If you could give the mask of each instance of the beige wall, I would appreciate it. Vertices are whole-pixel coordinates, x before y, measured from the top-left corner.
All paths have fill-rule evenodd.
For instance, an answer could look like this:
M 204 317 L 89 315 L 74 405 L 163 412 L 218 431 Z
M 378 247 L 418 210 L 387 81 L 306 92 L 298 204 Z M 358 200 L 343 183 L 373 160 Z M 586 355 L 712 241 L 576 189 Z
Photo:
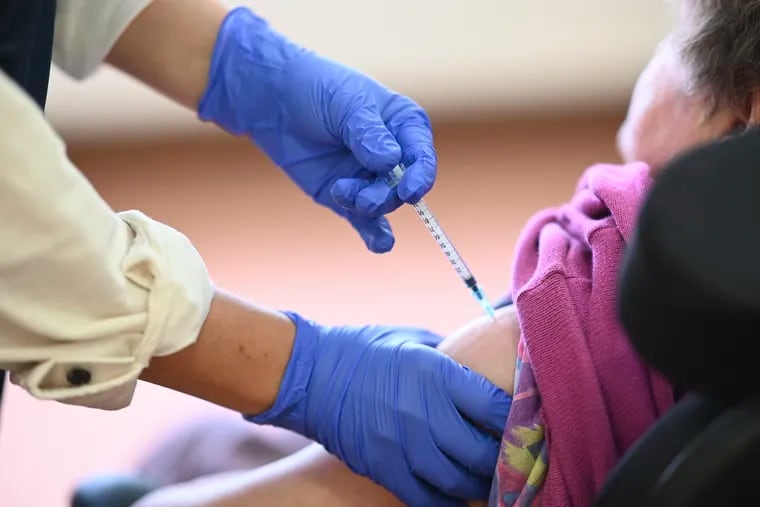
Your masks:
M 590 106 L 619 104 L 626 101 L 634 79 L 671 23 L 665 0 L 385 0 L 374 4 L 350 0 L 251 0 L 232 3 L 249 5 L 269 19 L 276 28 L 323 54 L 358 68 L 416 99 L 433 114 L 476 117 L 487 114 L 560 108 L 581 110 Z M 51 118 L 69 137 L 92 138 L 156 135 L 199 130 L 193 114 L 174 105 L 107 67 L 82 85 L 55 73 L 48 110 Z

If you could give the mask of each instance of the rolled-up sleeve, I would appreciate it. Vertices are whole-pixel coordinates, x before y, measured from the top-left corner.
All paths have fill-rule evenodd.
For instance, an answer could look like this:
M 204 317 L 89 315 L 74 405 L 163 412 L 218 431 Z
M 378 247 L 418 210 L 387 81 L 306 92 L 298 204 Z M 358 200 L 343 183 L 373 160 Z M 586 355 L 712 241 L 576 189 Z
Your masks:
M 131 22 L 136 17 L 150 4 L 152 0 L 58 0 L 54 37 L 53 56 L 54 63 L 72 77 L 79 79 L 87 77 L 102 63 L 119 37 Z
M 137 378 L 153 356 L 171 354 L 195 342 L 207 314 L 214 288 L 199 254 L 185 235 L 134 210 L 115 214 L 81 173 L 67 159 L 64 146 L 33 102 L 4 73 L 0 75 L 0 182 L 0 369 L 10 370 L 12 380 L 40 398 L 110 409 L 121 408 L 130 402 Z

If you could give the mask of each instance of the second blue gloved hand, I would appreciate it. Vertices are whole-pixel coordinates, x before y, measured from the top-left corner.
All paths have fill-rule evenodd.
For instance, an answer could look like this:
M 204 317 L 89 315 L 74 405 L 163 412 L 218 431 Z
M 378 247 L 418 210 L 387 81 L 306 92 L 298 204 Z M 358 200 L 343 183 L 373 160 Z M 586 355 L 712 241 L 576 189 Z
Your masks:
M 294 348 L 274 406 L 269 410 L 247 420 L 287 428 L 314 439 L 346 463 L 353 471 L 369 477 L 395 494 L 410 506 L 453 506 L 462 504 L 453 498 L 487 498 L 499 450 L 499 441 L 491 432 L 501 435 L 511 404 L 511 398 L 498 387 L 434 349 L 440 337 L 420 329 L 377 326 L 349 327 L 323 327 L 293 314 L 288 314 L 297 327 Z
M 411 100 L 390 90 L 363 74 L 310 52 L 284 38 L 247 9 L 237 8 L 229 14 L 221 27 L 214 50 L 207 88 L 199 104 L 199 117 L 212 121 L 233 133 L 247 135 L 314 200 L 348 219 L 372 252 L 387 252 L 393 247 L 394 239 L 389 223 L 384 216 L 405 202 L 415 203 L 432 188 L 436 175 L 436 158 L 429 119 L 423 110 Z M 402 161 L 407 170 L 399 185 L 393 189 L 381 177 Z

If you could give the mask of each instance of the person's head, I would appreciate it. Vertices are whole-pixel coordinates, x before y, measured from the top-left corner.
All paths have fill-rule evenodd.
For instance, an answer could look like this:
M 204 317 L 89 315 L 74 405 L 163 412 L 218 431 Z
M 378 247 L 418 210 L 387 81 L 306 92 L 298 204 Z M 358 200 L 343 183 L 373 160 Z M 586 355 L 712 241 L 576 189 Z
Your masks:
M 624 160 L 644 160 L 656 170 L 675 155 L 696 145 L 723 137 L 735 129 L 760 122 L 760 0 L 680 0 L 677 24 L 672 32 L 658 47 L 652 59 L 637 81 L 627 116 L 618 134 L 618 145 Z

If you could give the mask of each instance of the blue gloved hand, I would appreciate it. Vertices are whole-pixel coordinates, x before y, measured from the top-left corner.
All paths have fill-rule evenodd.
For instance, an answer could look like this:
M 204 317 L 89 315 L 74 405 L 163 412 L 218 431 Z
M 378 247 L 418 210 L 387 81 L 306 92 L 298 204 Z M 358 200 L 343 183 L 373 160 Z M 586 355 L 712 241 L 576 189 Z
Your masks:
M 214 122 L 232 133 L 247 135 L 314 200 L 348 219 L 371 251 L 378 253 L 389 251 L 393 247 L 394 239 L 389 223 L 384 216 L 405 202 L 414 203 L 430 190 L 436 177 L 436 158 L 429 119 L 424 111 L 413 101 L 388 89 L 363 74 L 317 55 L 291 42 L 273 30 L 261 19 L 245 8 L 238 8 L 230 12 L 223 23 L 214 49 L 207 88 L 199 104 L 199 118 Z M 407 170 L 398 187 L 392 188 L 381 177 L 402 161 Z
M 440 337 L 420 329 L 377 326 L 351 327 L 323 327 L 293 314 L 288 314 L 297 327 L 294 348 L 274 406 L 262 414 L 246 417 L 249 421 L 280 426 L 314 439 L 342 460 L 355 472 L 369 477 L 395 494 L 410 506 L 461 506 L 461 498 L 487 498 L 499 450 L 499 440 L 488 431 L 502 434 L 512 399 L 498 387 L 434 349 Z

